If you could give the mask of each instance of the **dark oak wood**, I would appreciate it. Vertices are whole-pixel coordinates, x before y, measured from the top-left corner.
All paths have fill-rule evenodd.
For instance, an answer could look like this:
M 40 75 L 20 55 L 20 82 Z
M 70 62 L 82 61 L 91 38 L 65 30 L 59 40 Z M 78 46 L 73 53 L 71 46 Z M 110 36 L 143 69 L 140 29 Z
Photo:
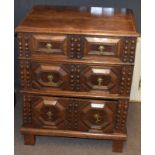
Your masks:
M 35 142 L 35 136 L 39 135 L 75 137 L 84 138 L 109 139 L 113 141 L 113 152 L 122 152 L 123 144 L 127 137 L 126 128 L 126 122 L 127 118 L 131 85 L 135 56 L 136 43 L 138 34 L 135 28 L 132 11 L 128 9 L 122 9 L 118 10 L 105 8 L 98 8 L 100 12 L 94 12 L 94 8 L 78 7 L 64 7 L 42 6 L 35 6 L 21 24 L 16 28 L 16 32 L 18 32 L 19 60 L 21 83 L 21 90 L 23 97 L 23 126 L 20 131 L 24 136 L 25 144 L 29 144 L 33 145 Z

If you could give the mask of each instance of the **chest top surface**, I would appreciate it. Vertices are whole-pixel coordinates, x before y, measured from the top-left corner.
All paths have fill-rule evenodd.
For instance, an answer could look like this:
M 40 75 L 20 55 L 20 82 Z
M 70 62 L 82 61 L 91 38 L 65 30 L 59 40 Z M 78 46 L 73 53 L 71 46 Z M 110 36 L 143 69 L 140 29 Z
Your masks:
M 102 35 L 117 36 L 138 36 L 135 25 L 134 16 L 132 10 L 123 8 L 118 10 L 118 9 L 111 8 L 93 7 L 68 7 L 56 6 L 58 7 L 52 6 L 41 6 L 37 5 L 39 6 L 34 6 L 30 12 L 26 17 L 16 29 L 16 32 L 28 32 L 57 33 L 78 34 Z

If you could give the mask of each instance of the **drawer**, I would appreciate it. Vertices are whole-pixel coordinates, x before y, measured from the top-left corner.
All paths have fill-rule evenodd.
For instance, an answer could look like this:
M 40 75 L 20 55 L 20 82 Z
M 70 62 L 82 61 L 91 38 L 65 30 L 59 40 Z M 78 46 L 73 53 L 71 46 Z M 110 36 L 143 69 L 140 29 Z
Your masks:
M 62 64 L 58 63 L 40 62 L 32 62 L 31 69 L 32 67 L 32 81 L 31 81 L 33 90 L 34 89 L 45 90 L 52 90 L 56 91 L 59 90 L 68 91 L 87 92 L 91 92 L 107 94 L 115 94 L 128 95 L 130 92 L 131 83 L 132 79 L 132 75 L 133 67 L 131 66 L 126 66 L 116 65 L 118 66 L 110 65 L 106 65 L 102 66 L 96 65 L 74 64 Z
M 35 96 L 31 98 L 32 123 L 34 127 L 45 128 L 55 129 L 60 130 L 73 130 L 87 132 L 109 133 L 112 133 L 114 129 L 115 125 L 115 121 L 118 104 L 118 101 L 90 100 L 84 99 L 64 98 L 60 98 L 41 96 Z
M 134 63 L 135 55 L 136 42 L 136 38 L 132 37 L 116 37 L 96 36 L 74 35 L 43 34 L 30 34 L 32 33 L 25 35 L 25 39 L 23 34 L 19 34 L 18 38 L 19 40 L 19 56 L 24 56 L 29 57 L 31 54 L 32 58 L 35 58 L 44 59 L 59 60 L 69 60 L 74 59 L 87 61 L 90 60 L 95 62 L 114 63 Z
M 32 54 L 43 55 L 45 55 L 50 56 L 48 55 L 57 56 L 63 56 L 67 55 L 67 37 L 64 35 L 58 35 L 42 34 L 36 34 L 32 35 Z

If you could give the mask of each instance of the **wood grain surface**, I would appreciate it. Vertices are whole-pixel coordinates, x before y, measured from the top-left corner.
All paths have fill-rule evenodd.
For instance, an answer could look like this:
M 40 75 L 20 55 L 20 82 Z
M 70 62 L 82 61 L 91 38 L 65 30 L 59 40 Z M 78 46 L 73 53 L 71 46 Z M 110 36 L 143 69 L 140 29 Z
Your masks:
M 104 35 L 131 36 L 138 36 L 138 34 L 135 27 L 133 14 L 131 10 L 127 9 L 124 9 L 116 10 L 112 8 L 98 8 L 98 11 L 94 11 L 92 7 L 65 7 L 39 6 L 35 6 L 21 24 L 16 28 L 16 32 L 37 32 L 52 33 L 83 34 L 94 34 Z

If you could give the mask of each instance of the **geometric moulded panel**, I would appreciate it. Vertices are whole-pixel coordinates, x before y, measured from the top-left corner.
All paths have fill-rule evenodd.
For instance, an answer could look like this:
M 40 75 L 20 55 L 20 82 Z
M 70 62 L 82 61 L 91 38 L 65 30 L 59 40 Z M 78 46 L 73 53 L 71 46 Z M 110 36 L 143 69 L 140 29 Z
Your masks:
M 64 105 L 60 103 L 59 102 L 57 99 L 49 97 L 39 97 L 41 98 L 37 98 L 37 99 L 33 105 L 32 109 L 33 117 L 33 123 L 43 128 L 50 128 L 55 129 L 64 128 L 64 124 L 65 114 L 64 109 L 65 111 Z

